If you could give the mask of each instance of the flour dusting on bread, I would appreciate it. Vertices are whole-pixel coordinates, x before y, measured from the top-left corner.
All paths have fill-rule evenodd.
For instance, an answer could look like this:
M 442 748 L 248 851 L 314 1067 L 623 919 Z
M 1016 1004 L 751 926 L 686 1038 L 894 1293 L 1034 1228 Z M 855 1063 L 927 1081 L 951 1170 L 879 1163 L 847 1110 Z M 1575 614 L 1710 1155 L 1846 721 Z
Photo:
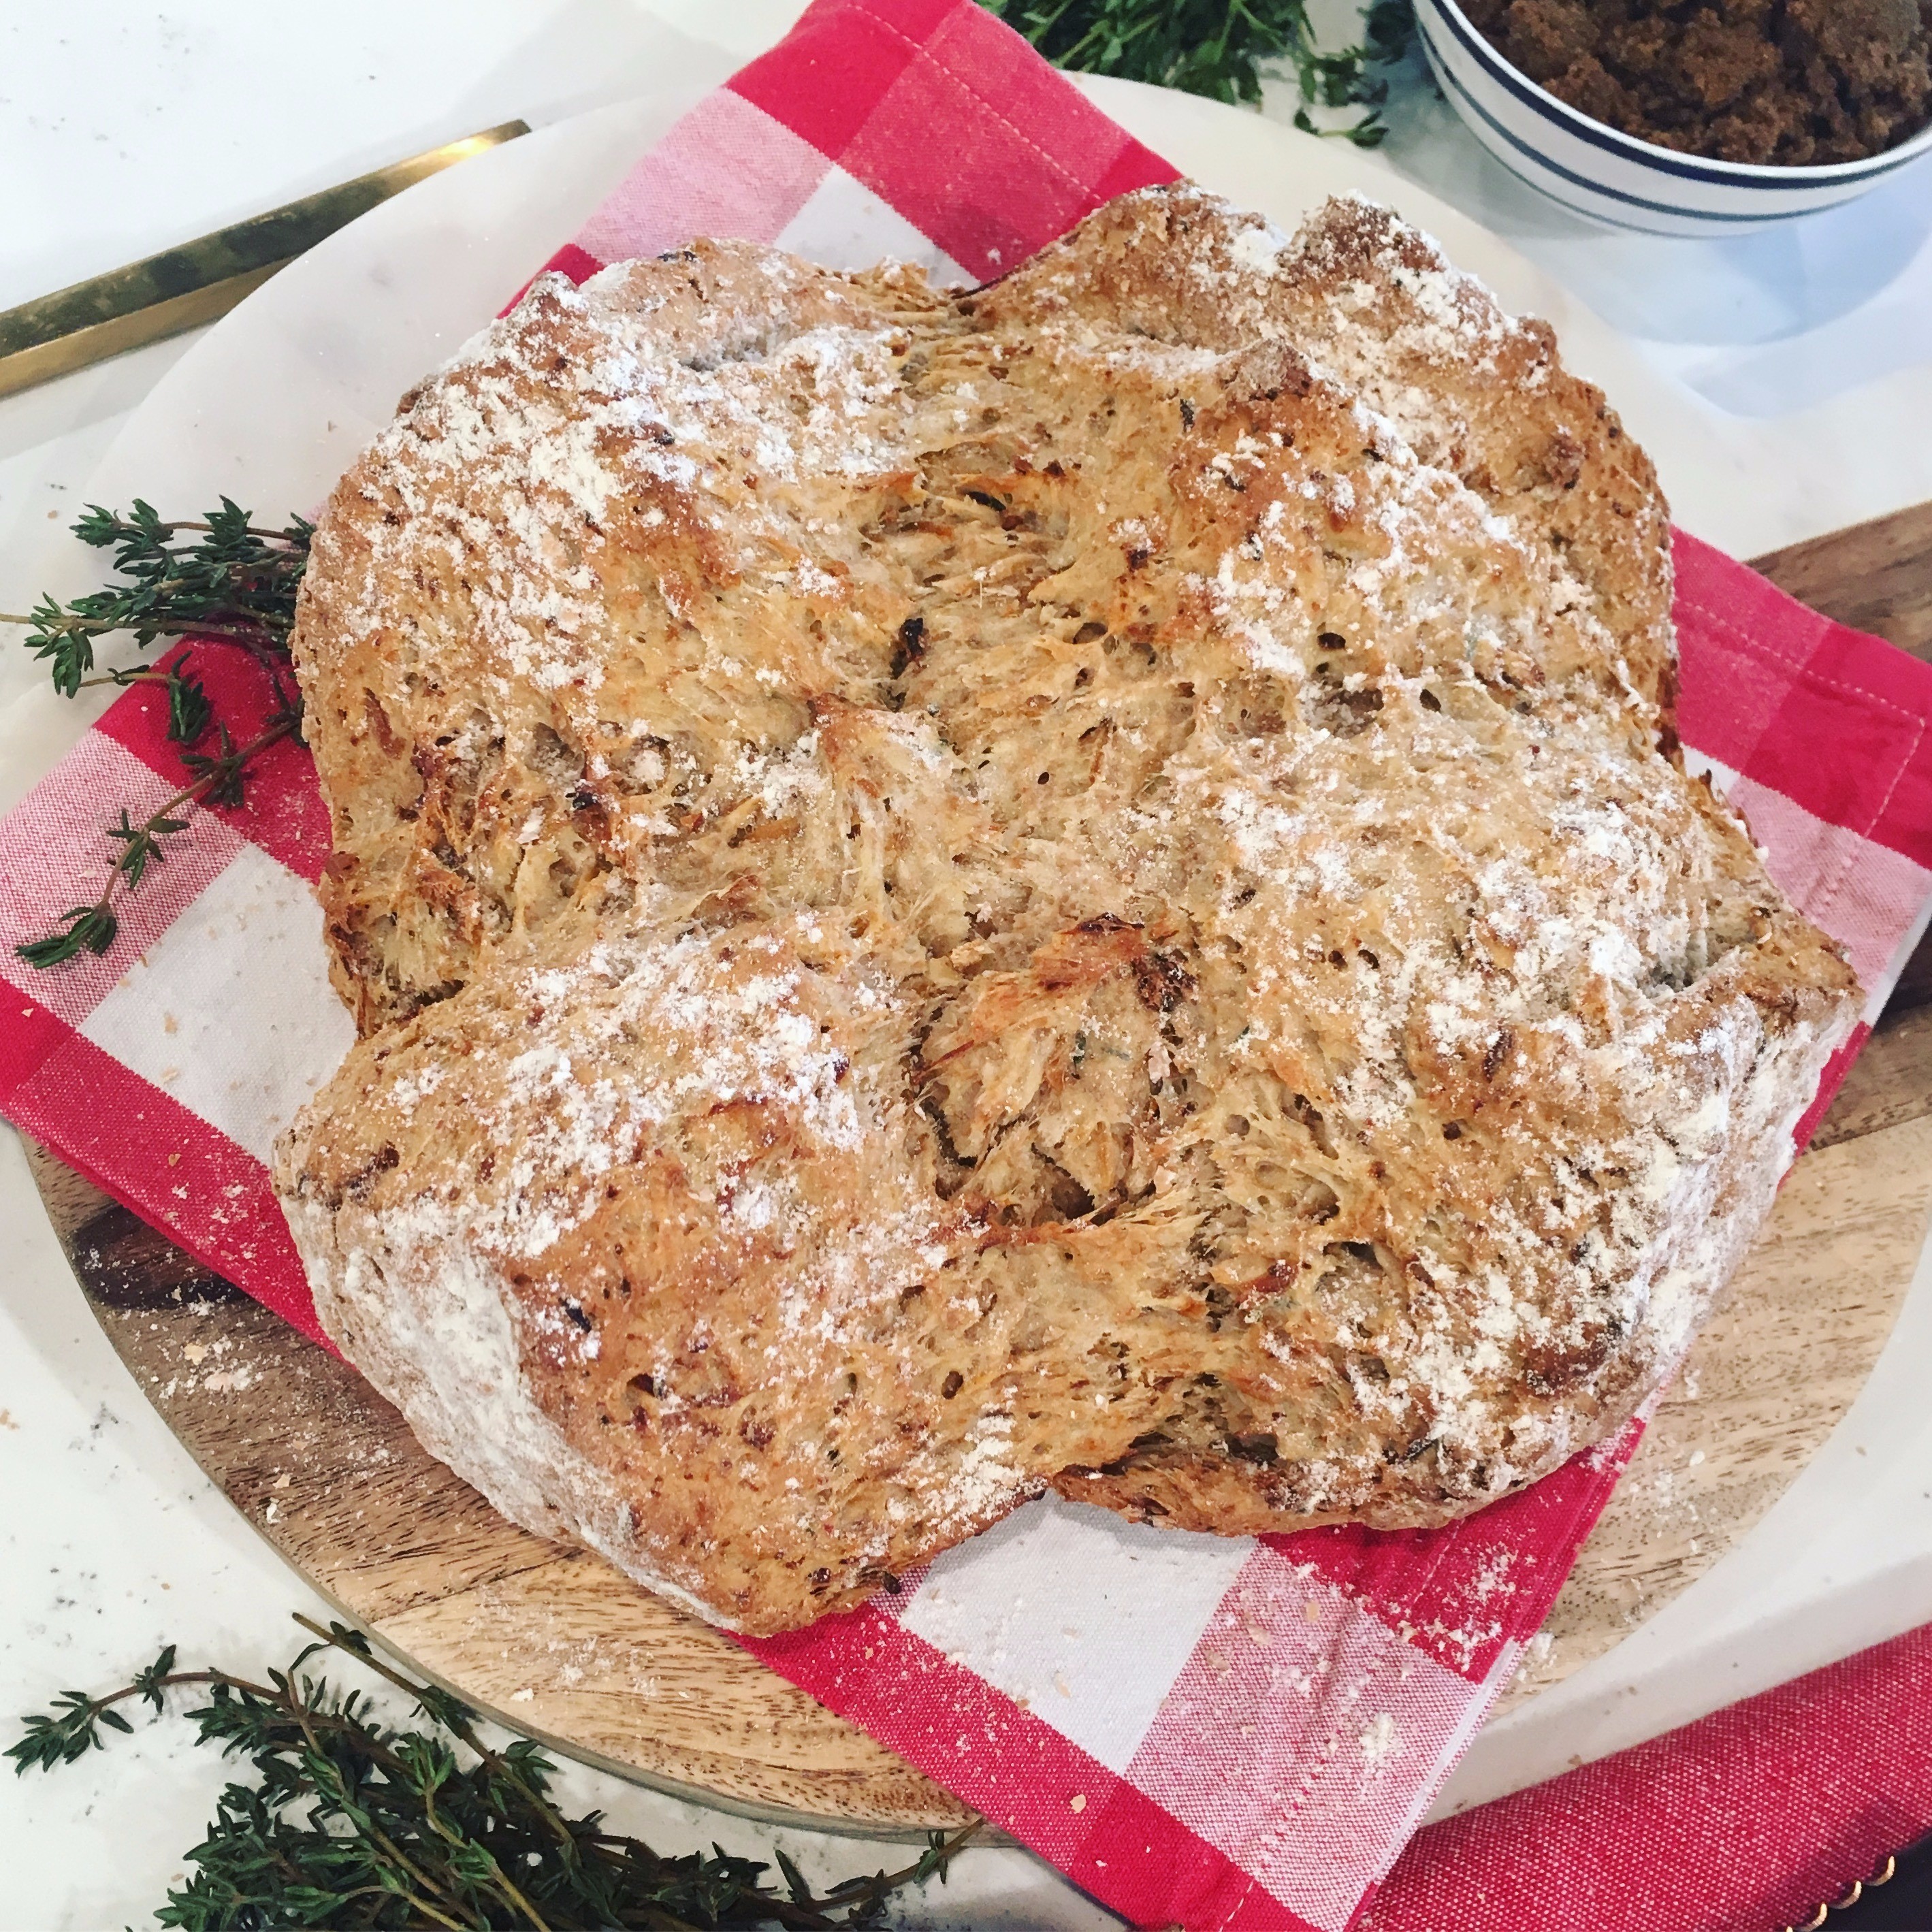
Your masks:
M 282 1144 L 277 1178 L 329 1330 L 442 1457 L 533 1529 L 578 1537 L 714 1622 L 766 1632 L 852 1604 L 1048 1487 L 1144 1520 L 1222 1532 L 1440 1523 L 1522 1486 L 1618 1429 L 1669 1373 L 1767 1209 L 1800 1114 L 1858 1004 L 1843 957 L 1771 884 L 1743 824 L 1676 757 L 1668 518 L 1648 462 L 1538 322 L 1516 320 L 1386 210 L 1338 200 L 1291 237 L 1186 185 L 1126 196 L 991 287 L 950 295 L 904 268 L 835 274 L 753 244 L 708 242 L 570 285 L 550 277 L 423 386 L 339 487 L 317 531 L 295 644 L 336 848 L 323 886 L 336 980 L 362 1038 Z

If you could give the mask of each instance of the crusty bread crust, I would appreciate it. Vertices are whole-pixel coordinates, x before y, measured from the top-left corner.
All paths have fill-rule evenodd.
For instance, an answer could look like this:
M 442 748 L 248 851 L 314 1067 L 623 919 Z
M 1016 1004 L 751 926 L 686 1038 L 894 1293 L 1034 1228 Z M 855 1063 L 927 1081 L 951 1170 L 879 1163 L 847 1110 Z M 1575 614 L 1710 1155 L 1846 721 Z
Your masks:
M 328 1330 L 440 1455 L 522 1523 L 584 1540 L 717 1622 L 771 1632 L 850 1604 L 1048 1486 L 1143 1517 L 1224 1532 L 1444 1522 L 1522 1485 L 1619 1426 L 1668 1374 L 1768 1204 L 1798 1114 L 1858 1004 L 1842 956 L 1768 882 L 1742 824 L 1676 759 L 1667 515 L 1649 466 L 1598 392 L 1385 211 L 1338 201 L 1292 239 L 1186 185 L 1124 197 L 994 287 L 948 297 L 905 269 L 840 276 L 752 245 L 705 243 L 571 287 L 552 278 L 428 383 L 338 488 L 317 532 L 296 644 L 337 850 L 323 888 L 338 980 L 364 1037 L 281 1147 L 277 1179 Z

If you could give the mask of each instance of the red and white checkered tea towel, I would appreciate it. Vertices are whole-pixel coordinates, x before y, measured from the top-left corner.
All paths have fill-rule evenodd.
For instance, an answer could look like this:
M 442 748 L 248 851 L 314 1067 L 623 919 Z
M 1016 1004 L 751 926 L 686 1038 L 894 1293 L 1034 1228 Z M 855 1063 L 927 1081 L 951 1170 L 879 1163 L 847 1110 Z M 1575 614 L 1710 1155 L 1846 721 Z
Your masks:
M 753 1648 L 772 1666 L 991 1816 L 1102 1900 L 1142 1924 L 1341 1932 L 1384 1876 L 1544 1616 L 1636 1438 L 1627 1436 L 1471 1520 L 1437 1532 L 1378 1534 L 1341 1528 L 1254 1541 L 1165 1533 L 1061 1502 L 1040 1502 L 938 1562 L 906 1594 Z M 153 809 L 180 782 L 152 686 L 130 692 L 7 822 L 0 892 L 0 1110 L 189 1249 L 312 1334 L 314 1312 L 262 1165 L 274 1132 L 334 1065 L 350 1030 L 326 985 L 320 919 L 308 889 L 327 854 L 326 824 L 305 752 L 280 746 L 254 782 L 247 809 L 204 812 L 125 905 L 122 940 L 110 957 L 36 974 L 12 952 L 64 914 L 108 855 L 101 826 L 110 808 Z M 1110 196 L 1173 174 L 970 0 L 818 0 L 785 40 L 694 109 L 638 166 L 554 264 L 579 280 L 607 260 L 658 252 L 700 232 L 773 242 L 833 266 L 865 266 L 890 253 L 965 281 L 1010 268 Z M 1932 908 L 1932 670 L 1802 609 L 1741 566 L 1678 539 L 1683 737 L 1748 814 L 1785 890 L 1847 947 L 1876 1007 Z M 196 662 L 241 740 L 265 701 L 247 667 L 204 650 Z

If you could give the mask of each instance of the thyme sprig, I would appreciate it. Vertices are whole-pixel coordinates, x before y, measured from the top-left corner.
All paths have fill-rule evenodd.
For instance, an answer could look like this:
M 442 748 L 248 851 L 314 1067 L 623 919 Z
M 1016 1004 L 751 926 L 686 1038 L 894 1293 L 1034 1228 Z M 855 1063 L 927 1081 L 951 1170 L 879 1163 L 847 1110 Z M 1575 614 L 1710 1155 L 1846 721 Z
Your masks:
M 188 636 L 235 642 L 260 657 L 286 658 L 296 596 L 306 564 L 314 526 L 298 516 L 280 531 L 255 528 L 248 513 L 225 497 L 201 520 L 166 521 L 139 499 L 125 515 L 93 505 L 73 526 L 74 535 L 92 548 L 113 550 L 112 569 L 123 581 L 64 604 L 47 596 L 28 614 L 0 613 L 0 621 L 29 627 L 27 646 L 36 657 L 49 659 L 55 688 L 71 697 L 94 664 L 94 642 L 101 636 L 125 631 L 144 650 L 162 636 Z M 190 541 L 178 541 L 181 532 L 197 533 Z
M 1066 69 L 1110 75 L 1189 91 L 1231 103 L 1258 103 L 1264 68 L 1278 63 L 1292 69 L 1303 101 L 1294 120 L 1304 130 L 1335 135 L 1364 148 L 1378 145 L 1388 131 L 1379 112 L 1388 98 L 1388 80 L 1378 72 L 1402 58 L 1414 33 L 1412 0 L 1375 0 L 1366 9 L 1360 43 L 1336 50 L 1322 47 L 1310 20 L 1306 0 L 981 0 L 1054 63 Z M 1362 106 L 1368 112 L 1345 128 L 1320 128 L 1309 110 Z
M 248 513 L 227 498 L 200 520 L 166 520 L 140 499 L 125 514 L 93 505 L 72 528 L 83 543 L 112 551 L 116 583 L 65 603 L 46 596 L 27 614 L 0 612 L 0 622 L 25 626 L 33 656 L 47 662 L 56 691 L 70 698 L 86 687 L 154 683 L 166 691 L 168 740 L 177 746 L 188 783 L 140 823 L 124 808 L 106 830 L 113 854 L 98 897 L 63 914 L 52 933 L 15 949 L 29 965 L 48 969 L 86 953 L 106 954 L 118 935 L 116 896 L 137 888 L 151 867 L 164 860 L 166 839 L 187 830 L 193 808 L 201 805 L 240 807 L 252 762 L 272 745 L 300 735 L 302 710 L 289 653 L 298 592 L 308 562 L 314 526 L 297 515 L 282 530 L 257 528 Z M 241 650 L 263 670 L 274 704 L 262 729 L 238 747 L 193 668 L 193 652 L 204 645 Z M 95 670 L 96 643 L 124 633 L 144 651 L 160 638 L 191 640 L 165 664 Z M 212 726 L 218 734 L 218 750 L 197 751 Z
M 256 1782 L 227 1786 L 205 1840 L 186 1855 L 194 1874 L 154 1914 L 157 1924 L 188 1932 L 278 1932 L 283 1928 L 447 1928 L 458 1932 L 610 1932 L 632 1927 L 660 1932 L 771 1925 L 806 1932 L 880 1927 L 889 1898 L 939 1876 L 979 1826 L 933 1835 L 920 1857 L 900 1870 L 853 1880 L 818 1896 L 783 1852 L 777 1854 L 782 1891 L 766 1883 L 767 1865 L 722 1852 L 668 1857 L 634 1838 L 606 1830 L 602 1814 L 568 1817 L 549 1796 L 555 1768 L 533 1742 L 520 1739 L 497 1751 L 480 1736 L 474 1714 L 454 1696 L 385 1664 L 352 1628 L 296 1618 L 316 1639 L 262 1684 L 217 1669 L 177 1671 L 172 1645 L 126 1685 L 101 1696 L 66 1691 L 6 1751 L 20 1774 L 72 1762 L 133 1727 L 118 1707 L 137 1699 L 161 1713 L 169 1690 L 206 1686 L 207 1701 L 184 1713 L 198 1726 L 198 1741 L 248 1760 Z M 337 1652 L 406 1694 L 430 1728 L 399 1730 L 378 1720 L 362 1691 L 338 1689 L 303 1666 L 324 1651 Z
M 244 778 L 251 760 L 270 746 L 296 734 L 300 715 L 283 710 L 272 715 L 260 733 L 238 748 L 233 744 L 226 724 L 217 724 L 220 751 L 212 755 L 182 751 L 182 762 L 194 776 L 145 820 L 135 824 L 125 806 L 105 834 L 117 846 L 102 890 L 95 901 L 63 914 L 53 933 L 15 948 L 19 957 L 37 968 L 52 968 L 87 951 L 99 956 L 110 950 L 118 934 L 118 916 L 112 908 L 118 892 L 137 888 L 151 866 L 161 863 L 166 855 L 163 840 L 187 830 L 189 823 L 182 810 L 202 803 L 238 807 L 243 802 Z

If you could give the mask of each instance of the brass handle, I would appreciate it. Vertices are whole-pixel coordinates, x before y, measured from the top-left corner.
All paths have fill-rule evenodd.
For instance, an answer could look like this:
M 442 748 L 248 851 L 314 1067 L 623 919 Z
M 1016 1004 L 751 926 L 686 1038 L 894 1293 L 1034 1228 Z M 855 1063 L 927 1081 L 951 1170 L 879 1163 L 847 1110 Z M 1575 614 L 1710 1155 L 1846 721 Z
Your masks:
M 529 133 L 528 124 L 518 118 L 442 146 L 0 314 L 0 397 L 63 375 L 139 346 L 217 320 L 297 255 L 400 190 L 463 159 Z

